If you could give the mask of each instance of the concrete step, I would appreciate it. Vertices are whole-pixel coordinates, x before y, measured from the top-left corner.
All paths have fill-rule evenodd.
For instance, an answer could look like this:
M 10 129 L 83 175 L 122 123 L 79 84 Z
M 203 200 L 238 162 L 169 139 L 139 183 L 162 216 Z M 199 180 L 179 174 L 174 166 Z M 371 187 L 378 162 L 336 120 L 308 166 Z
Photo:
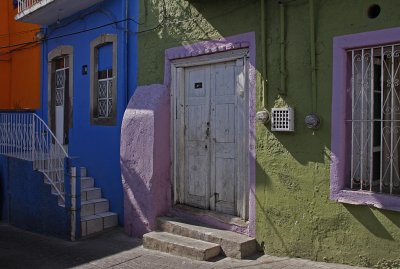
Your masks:
M 90 177 L 81 177 L 81 191 L 82 189 L 93 188 L 94 186 L 94 178 Z
M 45 182 L 45 184 L 47 184 L 51 186 L 51 193 L 57 193 L 53 185 L 49 182 Z M 60 188 L 63 193 L 64 189 L 64 183 L 62 182 L 63 183 L 58 183 L 56 184 L 58 188 Z
M 169 233 L 165 232 L 151 232 L 143 235 L 143 246 L 146 248 L 160 251 L 189 258 L 203 261 L 204 260 L 208 260 L 214 257 L 218 256 L 221 250 L 219 245 L 214 243 L 206 242 L 190 238 Z
M 100 199 L 96 199 L 85 201 L 81 201 L 81 215 L 82 217 L 86 216 L 95 215 L 99 213 L 109 212 L 109 201 L 106 199 L 101 199 L 103 198 Z
M 102 198 L 101 193 L 101 188 L 98 188 L 94 187 L 92 188 L 86 188 L 81 190 L 81 201 L 86 201 L 95 199 L 99 199 Z
M 80 167 L 80 176 L 83 177 L 87 177 L 87 168 L 85 167 Z
M 88 236 L 116 226 L 118 225 L 118 216 L 116 213 L 110 212 L 102 212 L 104 213 L 100 213 L 93 215 L 81 217 L 81 229 L 82 237 Z
M 84 176 L 86 177 L 81 177 L 81 189 L 82 191 L 86 189 L 95 188 L 94 185 L 94 178 Z M 62 191 L 64 188 L 64 183 L 62 179 L 61 183 L 58 183 L 59 181 L 55 181 L 55 182 L 61 185 L 62 187 Z M 51 184 L 47 178 L 45 178 L 44 181 L 45 185 L 46 184 L 52 185 Z M 52 192 L 55 192 L 54 188 L 52 186 Z
M 229 231 L 216 229 L 208 227 L 200 226 L 191 224 L 181 219 L 175 218 L 162 217 L 158 219 L 158 226 L 160 230 L 166 232 L 195 239 L 209 242 L 220 245 L 224 254 L 228 257 L 239 259 L 252 255 L 256 252 L 256 239 L 240 234 Z

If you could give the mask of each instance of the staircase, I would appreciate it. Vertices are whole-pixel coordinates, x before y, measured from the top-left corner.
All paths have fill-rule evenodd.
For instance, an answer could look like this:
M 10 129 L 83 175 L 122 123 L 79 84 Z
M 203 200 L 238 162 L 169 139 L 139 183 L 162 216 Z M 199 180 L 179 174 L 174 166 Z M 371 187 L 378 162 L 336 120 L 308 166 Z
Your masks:
M 113 212 L 109 212 L 109 200 L 102 198 L 101 188 L 95 187 L 95 182 L 93 177 L 87 176 L 87 170 L 85 167 L 81 167 L 81 236 L 86 237 L 90 235 L 99 233 L 107 229 L 118 226 L 118 214 Z M 65 207 L 64 201 L 58 193 L 52 186 L 52 194 L 58 197 L 58 203 L 60 207 Z M 50 184 L 46 179 L 45 181 L 46 184 Z
M 44 121 L 37 115 L 33 113 L 22 113 L 0 113 L 0 154 L 11 157 L 33 162 L 33 170 L 41 172 L 44 176 L 44 183 L 51 186 L 51 193 L 58 197 L 58 205 L 65 208 L 66 197 L 64 180 L 66 168 L 65 165 L 65 160 L 70 158 L 62 145 Z M 95 187 L 93 178 L 87 176 L 86 168 L 81 168 L 81 233 L 82 237 L 91 235 L 118 225 L 118 218 L 117 214 L 109 211 L 109 200 L 102 198 L 101 189 Z M 75 229 L 74 220 L 71 223 L 71 231 Z M 72 238 L 76 237 L 73 233 Z
M 143 236 L 143 246 L 146 248 L 160 251 L 197 260 L 208 260 L 217 256 L 222 255 L 233 258 L 240 259 L 250 256 L 256 252 L 256 240 L 250 237 L 229 231 L 221 230 L 208 227 L 195 225 L 187 222 L 181 219 L 175 218 L 163 217 L 158 219 L 158 231 L 148 233 Z
M 118 215 L 115 213 L 109 211 L 109 200 L 102 198 L 101 188 L 96 188 L 94 182 L 94 178 L 87 176 L 87 171 L 85 167 L 81 167 L 81 232 L 82 238 L 96 233 L 102 232 L 103 230 L 118 226 Z

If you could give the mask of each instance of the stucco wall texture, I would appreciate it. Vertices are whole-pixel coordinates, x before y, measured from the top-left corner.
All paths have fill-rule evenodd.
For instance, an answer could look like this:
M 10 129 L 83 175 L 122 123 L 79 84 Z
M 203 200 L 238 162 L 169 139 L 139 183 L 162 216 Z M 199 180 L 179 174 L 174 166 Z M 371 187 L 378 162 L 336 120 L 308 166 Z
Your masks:
M 169 115 L 170 109 L 168 92 L 165 86 L 161 85 L 151 85 L 137 88 L 126 109 L 122 123 L 121 140 L 121 162 L 122 182 L 124 194 L 124 202 L 125 230 L 129 235 L 141 237 L 145 233 L 155 230 L 157 226 L 156 218 L 168 213 L 171 202 L 171 196 L 167 189 L 171 189 L 169 173 L 170 155 L 169 149 L 170 145 L 169 132 L 170 128 L 169 121 Z
M 18 22 L 13 19 L 17 11 L 13 9 L 12 1 L 0 1 L 0 80 L 2 83 L 0 91 L 0 109 L 34 109 L 39 108 L 40 104 L 40 44 L 27 44 L 19 46 L 7 47 L 11 45 L 35 41 L 35 33 L 41 28 L 36 25 Z
M 25 230 L 58 237 L 65 239 L 70 239 L 70 218 L 68 210 L 57 205 L 57 196 L 51 194 L 51 186 L 44 183 L 44 177 L 42 173 L 33 170 L 32 162 L 17 159 L 3 156 L 0 156 L 0 220 Z
M 256 230 L 256 239 L 268 254 L 287 255 L 316 260 L 370 266 L 400 257 L 400 213 L 375 209 L 364 206 L 354 206 L 337 203 L 329 200 L 329 174 L 331 135 L 332 43 L 335 36 L 399 26 L 398 0 L 373 0 L 315 0 L 317 74 L 317 93 L 316 112 L 322 119 L 322 127 L 317 131 L 308 130 L 303 124 L 304 118 L 312 109 L 309 10 L 308 1 L 288 1 L 285 5 L 286 20 L 287 96 L 279 96 L 280 78 L 279 6 L 278 1 L 266 0 L 266 20 L 267 78 L 267 108 L 289 105 L 295 108 L 295 123 L 296 129 L 294 133 L 279 133 L 270 131 L 270 126 L 257 125 Z M 162 24 L 154 31 L 143 32 L 139 36 L 139 85 L 164 82 L 164 51 L 169 48 L 201 41 L 255 31 L 257 43 L 257 69 L 258 73 L 257 102 L 258 110 L 262 110 L 261 79 L 261 50 L 260 0 L 203 1 L 191 0 L 166 0 L 165 9 L 162 1 L 141 1 L 141 31 Z M 381 14 L 375 19 L 368 18 L 367 9 L 376 2 L 381 6 Z

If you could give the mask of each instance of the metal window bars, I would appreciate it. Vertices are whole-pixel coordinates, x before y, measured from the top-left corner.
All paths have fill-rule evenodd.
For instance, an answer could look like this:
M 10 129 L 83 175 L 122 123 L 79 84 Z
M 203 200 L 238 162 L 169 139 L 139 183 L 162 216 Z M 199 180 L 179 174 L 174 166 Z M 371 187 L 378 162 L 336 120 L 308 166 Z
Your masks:
M 103 71 L 106 73 L 104 78 L 98 79 L 97 96 L 98 108 L 98 117 L 101 118 L 108 118 L 112 117 L 113 97 L 113 82 L 114 78 L 112 75 L 112 70 L 110 69 L 111 70 Z
M 399 85 L 400 49 L 399 44 L 376 47 L 355 49 L 348 51 L 351 61 L 351 104 L 352 108 L 351 129 L 352 134 L 351 143 L 351 189 L 393 194 L 400 194 L 400 161 L 399 157 L 400 127 L 400 89 Z
M 65 203 L 64 184 L 65 165 L 64 160 L 69 157 L 64 148 L 43 120 L 34 113 L 0 113 L 0 154 L 7 156 L 29 161 L 33 161 L 33 168 L 43 173 L 45 177 L 45 182 L 51 184 L 53 190 Z

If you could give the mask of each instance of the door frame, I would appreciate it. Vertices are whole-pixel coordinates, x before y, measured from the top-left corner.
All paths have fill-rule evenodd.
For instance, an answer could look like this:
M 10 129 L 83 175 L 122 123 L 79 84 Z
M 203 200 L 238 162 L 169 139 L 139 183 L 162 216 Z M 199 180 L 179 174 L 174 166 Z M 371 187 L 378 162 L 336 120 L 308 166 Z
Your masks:
M 53 64 L 54 60 L 58 58 L 68 56 L 69 72 L 68 88 L 67 91 L 68 100 L 65 100 L 65 111 L 67 112 L 64 116 L 64 118 L 67 118 L 67 124 L 64 124 L 64 128 L 68 128 L 63 131 L 68 133 L 68 130 L 72 128 L 73 124 L 73 117 L 72 119 L 73 111 L 73 75 L 74 71 L 73 66 L 73 47 L 71 46 L 62 45 L 55 48 L 48 53 L 48 67 L 47 71 L 48 81 L 48 87 L 47 92 L 48 100 L 48 104 L 47 108 L 48 112 L 48 123 L 51 130 L 55 133 L 53 130 L 55 130 L 55 110 L 53 94 L 53 74 L 55 70 Z M 64 145 L 63 141 L 58 141 Z
M 249 141 L 249 131 L 250 129 L 249 122 L 245 120 L 249 118 L 249 101 L 250 97 L 249 90 L 249 47 L 239 49 L 216 53 L 209 55 L 205 55 L 174 60 L 172 60 L 170 68 L 171 72 L 171 132 L 170 136 L 171 140 L 171 155 L 172 165 L 171 174 L 173 181 L 173 204 L 184 203 L 185 192 L 184 165 L 184 139 L 178 139 L 184 137 L 184 128 L 180 128 L 179 122 L 184 122 L 184 108 L 178 104 L 184 104 L 185 88 L 185 68 L 194 67 L 204 65 L 210 65 L 232 61 L 240 59 L 244 59 L 245 91 L 245 99 L 247 101 L 243 111 L 244 115 L 246 129 L 243 132 L 245 141 Z M 237 214 L 247 221 L 249 217 L 249 157 L 247 154 L 244 167 L 243 175 L 248 175 L 241 181 L 242 186 L 238 185 L 238 189 L 242 187 L 244 190 L 241 196 L 243 200 L 236 206 Z

